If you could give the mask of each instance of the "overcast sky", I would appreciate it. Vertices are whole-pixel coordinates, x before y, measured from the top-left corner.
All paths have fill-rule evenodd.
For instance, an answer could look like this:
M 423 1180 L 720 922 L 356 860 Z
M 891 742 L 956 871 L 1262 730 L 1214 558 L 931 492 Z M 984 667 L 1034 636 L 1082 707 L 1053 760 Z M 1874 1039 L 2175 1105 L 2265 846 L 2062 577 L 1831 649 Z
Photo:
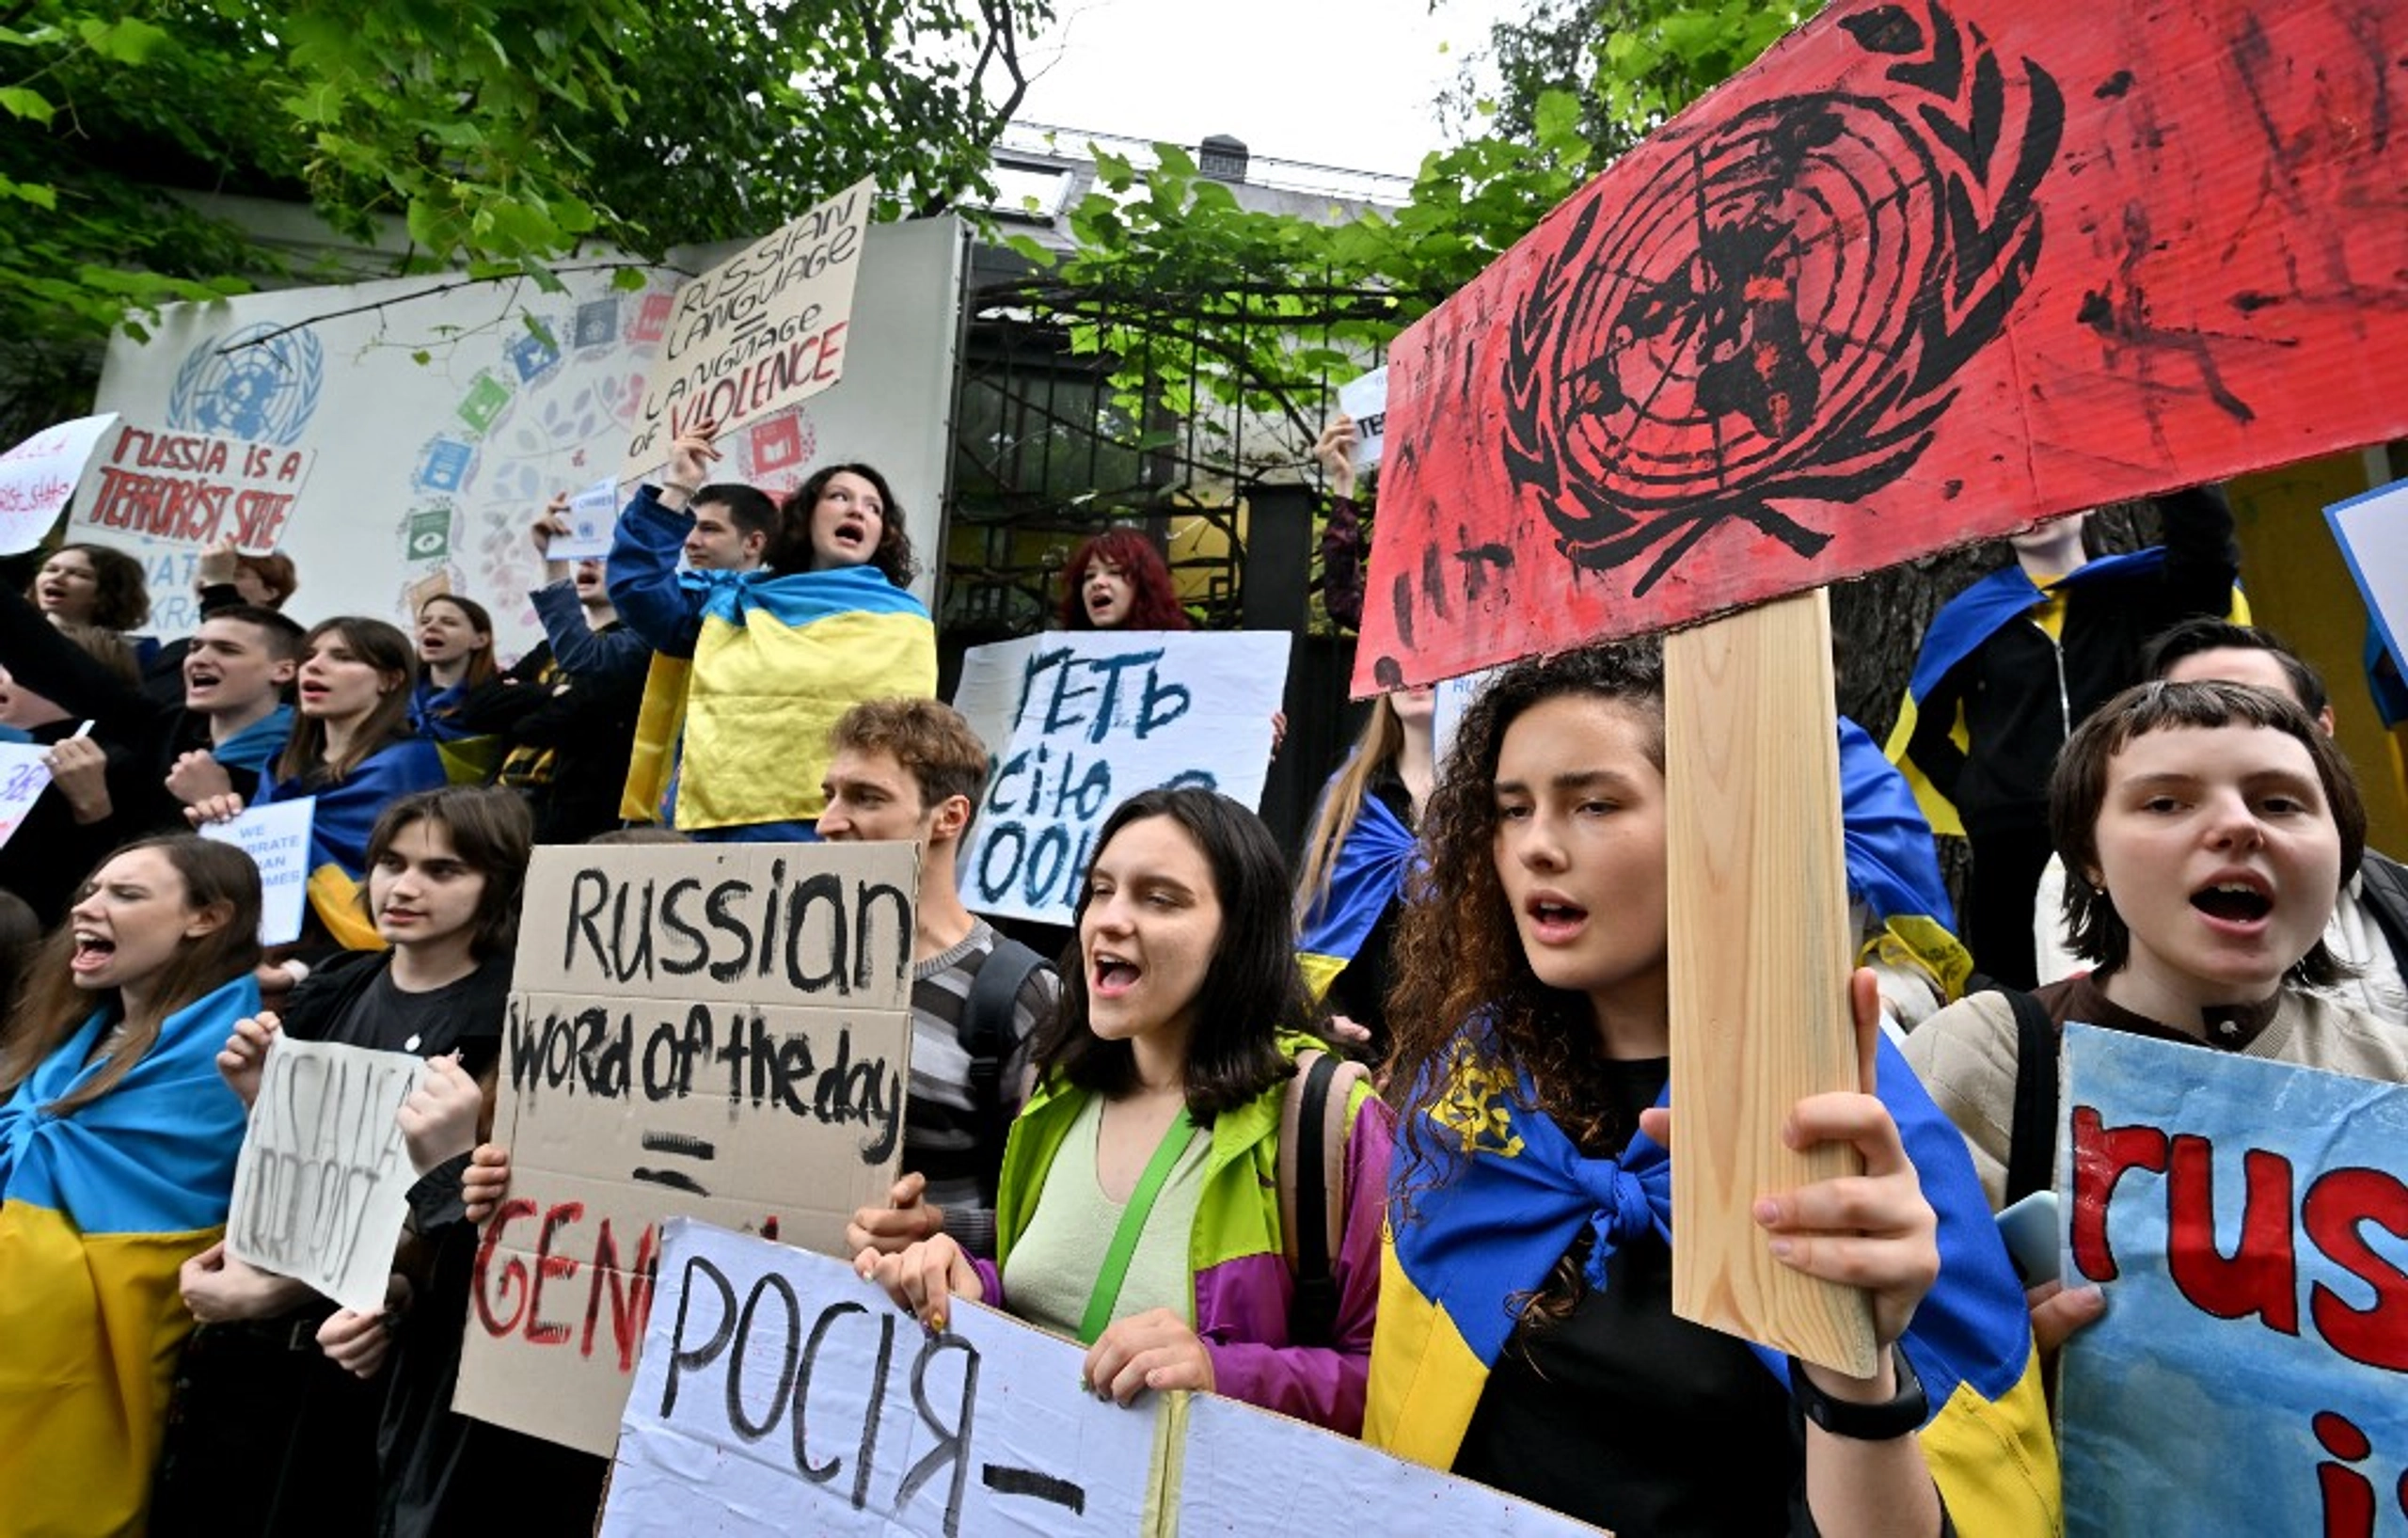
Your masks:
M 1433 104 L 1466 53 L 1485 47 L 1491 17 L 1519 12 L 1514 0 L 1442 0 L 1434 17 L 1423 0 L 1058 0 L 1057 21 L 1027 56 L 1035 78 L 1018 120 L 1191 145 L 1211 133 L 1232 134 L 1258 155 L 1409 177 L 1442 138 Z

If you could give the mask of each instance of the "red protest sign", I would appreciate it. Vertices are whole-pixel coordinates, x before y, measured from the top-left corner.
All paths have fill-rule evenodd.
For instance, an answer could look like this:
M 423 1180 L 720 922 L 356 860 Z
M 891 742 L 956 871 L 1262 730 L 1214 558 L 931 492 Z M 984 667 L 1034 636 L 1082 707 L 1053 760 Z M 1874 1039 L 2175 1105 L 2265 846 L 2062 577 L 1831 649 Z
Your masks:
M 1370 691 L 1604 638 L 1664 628 L 2010 530 L 2040 517 L 2408 434 L 2408 218 L 2390 80 L 2408 47 L 2408 10 L 2374 0 L 2155 0 L 2087 13 L 2079 26 L 2041 0 L 1842 2 L 1620 161 L 1391 349 L 1388 445 L 1355 686 Z

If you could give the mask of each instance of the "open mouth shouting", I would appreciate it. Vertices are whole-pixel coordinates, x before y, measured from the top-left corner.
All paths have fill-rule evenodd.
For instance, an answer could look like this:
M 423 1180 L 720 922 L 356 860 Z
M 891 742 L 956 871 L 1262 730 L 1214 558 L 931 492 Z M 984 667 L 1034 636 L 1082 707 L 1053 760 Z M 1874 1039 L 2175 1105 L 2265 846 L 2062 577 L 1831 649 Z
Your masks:
M 71 970 L 78 978 L 104 971 L 115 959 L 117 946 L 113 939 L 99 931 L 79 927 L 74 931 L 74 949 L 71 959 Z
M 1586 926 L 1590 915 L 1589 910 L 1552 891 L 1541 890 L 1529 894 L 1524 900 L 1523 910 L 1532 938 L 1542 944 L 1565 944 L 1577 938 Z
M 1097 949 L 1090 963 L 1090 991 L 1097 999 L 1116 999 L 1125 996 L 1142 977 L 1142 970 L 1133 962 L 1110 950 Z
M 2274 908 L 2274 897 L 2267 882 L 2256 874 L 2242 873 L 2224 876 L 2194 892 L 2189 898 L 2192 907 L 2209 920 L 2211 926 L 2225 932 L 2254 934 L 2264 927 Z

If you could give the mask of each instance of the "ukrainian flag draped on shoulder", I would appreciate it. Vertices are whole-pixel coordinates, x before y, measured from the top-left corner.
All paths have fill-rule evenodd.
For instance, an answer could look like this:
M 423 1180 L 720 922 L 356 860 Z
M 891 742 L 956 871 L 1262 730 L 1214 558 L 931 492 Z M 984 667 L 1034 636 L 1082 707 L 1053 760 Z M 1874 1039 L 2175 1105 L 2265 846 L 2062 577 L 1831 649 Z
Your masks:
M 2053 595 L 2072 595 L 2101 579 L 2142 577 L 2162 567 L 2167 554 L 2162 545 L 2137 551 L 2092 560 L 2042 591 L 2018 564 L 2010 564 L 1976 581 L 1944 605 L 1926 628 L 1898 719 L 1883 752 L 1906 776 L 1934 832 L 1963 837 L 1964 828 L 1953 803 L 1917 769 L 1906 752 L 1923 707 L 1943 677 L 2001 628 Z M 2227 618 L 2245 624 L 2250 616 L 2246 599 L 2236 585 Z M 1969 745 L 1961 708 L 1950 731 L 1960 749 Z
M 674 767 L 674 827 L 692 830 L 815 818 L 822 812 L 828 730 L 853 704 L 880 697 L 934 697 L 937 672 L 934 626 L 925 605 L 869 565 L 803 573 L 688 573 L 679 580 L 701 598 L 701 627 L 690 661 L 657 656 L 646 684 L 623 812 L 655 819 Z
M 211 747 L 210 755 L 225 768 L 244 769 L 266 778 L 271 772 L 272 761 L 283 752 L 293 724 L 293 707 L 279 705 L 266 716 Z
M 1378 796 L 1365 793 L 1359 810 L 1328 871 L 1327 889 L 1307 912 L 1298 943 L 1299 961 L 1317 999 L 1325 995 L 1332 983 L 1356 957 L 1388 905 L 1401 894 L 1416 859 L 1416 836 Z
M 379 950 L 386 947 L 359 900 L 366 879 L 367 848 L 374 826 L 387 805 L 407 794 L 442 787 L 450 782 L 445 763 L 435 743 L 416 737 L 396 740 L 355 767 L 342 780 L 311 785 L 306 778 L 262 782 L 261 804 L 315 797 L 310 833 L 310 866 L 306 889 L 311 909 L 330 935 L 348 950 Z
M 257 987 L 246 974 L 168 1018 L 151 1050 L 109 1091 L 61 1117 L 44 1111 L 99 1069 L 89 1058 L 111 1022 L 98 1012 L 49 1056 L 0 1108 L 0 1526 L 13 1532 L 116 1532 L 140 1524 L 179 1349 L 194 1324 L 178 1289 L 180 1265 L 216 1240 L 225 1221 L 246 1115 L 214 1062 L 236 1021 L 260 1009 Z
M 1846 880 L 1851 894 L 1864 901 L 1882 929 L 1865 944 L 1866 959 L 1876 953 L 1890 961 L 1909 960 L 1929 974 L 1950 1001 L 1959 996 L 1972 971 L 1972 959 L 1954 933 L 1955 918 L 1939 866 L 1932 832 L 1906 780 L 1860 725 L 1843 715 L 1838 721 L 1840 774 Z
M 1385 1257 L 1364 1433 L 1366 1441 L 1440 1470 L 1451 1468 L 1491 1368 L 1507 1345 L 1522 1308 L 1585 1228 L 1594 1234 L 1588 1285 L 1601 1287 L 1615 1245 L 1651 1233 L 1671 1244 L 1671 1154 L 1645 1135 L 1635 1135 L 1619 1160 L 1589 1160 L 1541 1110 L 1529 1075 L 1495 1062 L 1485 1027 L 1476 1023 L 1460 1035 L 1442 1094 L 1423 1098 L 1426 1126 L 1399 1129 L 1389 1191 L 1390 1241 Z M 1877 1094 L 1891 1111 L 1938 1218 L 1941 1271 L 1902 1342 L 1937 1412 L 1922 1430 L 1921 1448 L 1960 1533 L 2044 1534 L 2058 1530 L 2058 1471 L 2022 1291 L 2013 1274 L 1962 1142 L 1886 1037 L 1879 1043 Z M 1786 1357 L 1755 1346 L 1767 1370 L 1786 1382 Z

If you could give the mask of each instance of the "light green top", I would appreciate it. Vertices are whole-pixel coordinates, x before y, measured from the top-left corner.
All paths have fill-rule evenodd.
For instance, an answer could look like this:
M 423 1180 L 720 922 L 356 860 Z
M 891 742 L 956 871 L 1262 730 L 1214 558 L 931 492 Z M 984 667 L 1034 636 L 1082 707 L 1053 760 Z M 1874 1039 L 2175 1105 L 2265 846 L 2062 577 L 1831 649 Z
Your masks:
M 1009 1251 L 1004 1275 L 1005 1297 L 1013 1315 L 1050 1331 L 1076 1339 L 1097 1277 L 1126 1207 L 1102 1193 L 1096 1170 L 1103 1097 L 1091 1095 L 1080 1109 L 1046 1174 L 1025 1229 Z M 1115 1322 L 1155 1308 L 1167 1308 L 1193 1327 L 1194 1301 L 1188 1250 L 1212 1138 L 1199 1132 L 1171 1170 L 1146 1222 L 1112 1316 Z

